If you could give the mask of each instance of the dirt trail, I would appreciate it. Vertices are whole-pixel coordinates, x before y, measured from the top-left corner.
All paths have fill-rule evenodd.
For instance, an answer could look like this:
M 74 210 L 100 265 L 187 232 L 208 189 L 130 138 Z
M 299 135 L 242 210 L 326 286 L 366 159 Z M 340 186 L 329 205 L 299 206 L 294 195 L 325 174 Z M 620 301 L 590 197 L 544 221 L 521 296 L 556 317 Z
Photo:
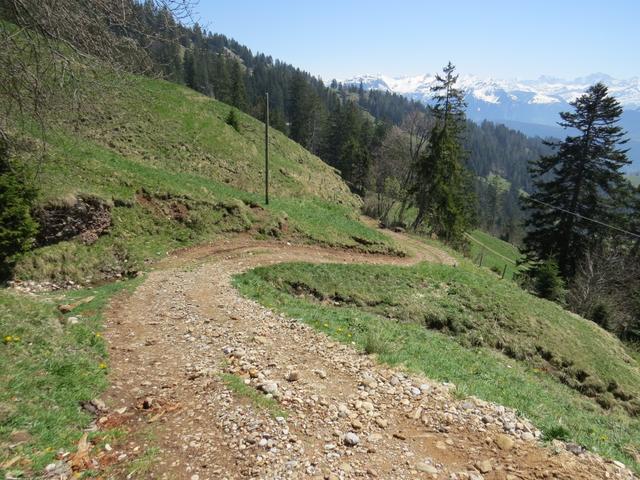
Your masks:
M 105 426 L 119 426 L 132 432 L 109 453 L 116 478 L 234 479 L 247 478 L 307 478 L 330 479 L 365 478 L 403 479 L 424 478 L 453 479 L 559 479 L 632 478 L 626 470 L 588 454 L 574 455 L 561 446 L 543 447 L 534 439 L 540 434 L 510 410 L 473 399 L 455 400 L 448 386 L 376 364 L 373 359 L 335 341 L 305 325 L 276 314 L 240 296 L 231 285 L 232 276 L 253 267 L 288 261 L 411 264 L 417 261 L 454 262 L 446 253 L 396 233 L 392 235 L 410 251 L 412 257 L 396 258 L 314 247 L 252 241 L 247 237 L 231 238 L 217 245 L 186 250 L 166 260 L 131 296 L 113 304 L 108 316 L 106 337 L 110 348 L 111 387 L 104 398 L 111 412 L 103 422 Z M 236 375 L 253 392 L 272 391 L 283 416 L 260 407 L 246 397 L 231 390 L 223 375 Z

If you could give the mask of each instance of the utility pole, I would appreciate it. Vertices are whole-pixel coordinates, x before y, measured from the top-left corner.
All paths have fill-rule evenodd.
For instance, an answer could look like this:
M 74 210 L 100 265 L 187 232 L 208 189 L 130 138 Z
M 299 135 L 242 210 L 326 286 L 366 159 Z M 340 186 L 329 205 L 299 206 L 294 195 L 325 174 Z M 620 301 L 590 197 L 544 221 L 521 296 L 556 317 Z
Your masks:
M 269 203 L 269 94 L 270 93 L 266 92 L 265 119 L 265 204 L 268 205 Z

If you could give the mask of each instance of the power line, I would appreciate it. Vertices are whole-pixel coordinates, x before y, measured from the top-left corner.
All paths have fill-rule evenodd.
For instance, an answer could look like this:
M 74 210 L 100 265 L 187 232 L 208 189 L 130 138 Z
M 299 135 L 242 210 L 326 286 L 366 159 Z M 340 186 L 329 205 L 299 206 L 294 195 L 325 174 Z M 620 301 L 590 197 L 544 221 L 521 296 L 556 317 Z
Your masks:
M 517 262 L 516 262 L 509 258 L 492 249 L 480 241 L 476 239 L 471 235 L 469 233 L 465 232 L 465 236 L 467 236 L 471 241 L 475 242 L 490 252 L 500 257 L 504 260 L 512 264 L 517 266 Z
M 639 239 L 640 239 L 640 234 L 634 233 L 613 225 L 608 224 L 597 220 L 586 217 L 578 213 L 572 212 L 562 208 L 547 203 L 536 199 L 528 195 L 527 199 L 538 203 L 553 209 L 558 210 L 563 212 L 577 217 L 612 229 Z

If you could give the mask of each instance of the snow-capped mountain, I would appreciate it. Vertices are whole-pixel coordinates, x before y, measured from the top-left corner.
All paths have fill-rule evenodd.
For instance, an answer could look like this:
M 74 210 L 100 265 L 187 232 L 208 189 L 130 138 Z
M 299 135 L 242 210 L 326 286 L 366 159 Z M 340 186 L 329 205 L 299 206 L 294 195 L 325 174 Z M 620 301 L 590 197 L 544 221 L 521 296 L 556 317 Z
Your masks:
M 468 118 L 476 121 L 489 120 L 502 123 L 531 135 L 563 137 L 563 131 L 557 125 L 559 113 L 570 109 L 569 103 L 585 92 L 588 87 L 599 81 L 605 83 L 613 95 L 620 101 L 624 108 L 622 123 L 629 133 L 632 159 L 634 159 L 634 169 L 640 169 L 640 77 L 623 80 L 613 78 L 605 74 L 599 73 L 571 80 L 542 76 L 535 80 L 503 80 L 460 74 L 457 85 L 466 93 Z M 399 77 L 392 77 L 384 75 L 363 75 L 347 79 L 342 83 L 359 85 L 361 83 L 366 90 L 372 89 L 387 90 L 417 100 L 428 103 L 432 96 L 431 88 L 435 81 L 435 73 L 417 76 Z
M 572 80 L 566 80 L 542 75 L 536 80 L 511 80 L 485 79 L 472 75 L 460 75 L 457 85 L 473 98 L 490 104 L 513 103 L 522 103 L 532 105 L 567 103 L 581 95 L 589 86 L 601 81 L 608 85 L 611 93 L 616 96 L 625 107 L 632 109 L 640 109 L 640 76 L 625 80 L 615 79 L 605 74 L 594 74 Z M 345 80 L 343 83 L 356 84 L 362 82 L 365 88 L 387 90 L 427 102 L 431 97 L 431 88 L 435 82 L 435 75 L 427 74 L 410 77 L 391 77 L 383 75 L 364 75 Z

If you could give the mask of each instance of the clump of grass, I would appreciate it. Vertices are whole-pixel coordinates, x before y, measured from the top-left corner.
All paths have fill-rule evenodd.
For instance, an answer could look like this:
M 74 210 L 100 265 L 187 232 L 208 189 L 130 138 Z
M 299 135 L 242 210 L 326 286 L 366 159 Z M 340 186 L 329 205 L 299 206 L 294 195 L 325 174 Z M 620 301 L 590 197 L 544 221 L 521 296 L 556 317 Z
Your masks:
M 546 441 L 550 441 L 555 439 L 565 441 L 571 440 L 571 435 L 569 431 L 564 427 L 560 425 L 556 425 L 545 430 L 543 439 Z
M 221 377 L 223 381 L 231 391 L 238 396 L 246 399 L 254 406 L 265 410 L 274 418 L 280 417 L 287 418 L 288 412 L 281 407 L 279 403 L 275 399 L 268 397 L 249 386 L 244 383 L 244 379 L 234 374 L 224 373 Z
M 150 473 L 157 460 L 158 455 L 161 450 L 157 447 L 150 447 L 145 450 L 143 454 L 134 459 L 130 464 L 128 470 L 129 478 L 140 478 Z
M 365 353 L 370 354 L 382 355 L 391 353 L 394 349 L 394 342 L 395 338 L 393 336 L 383 325 L 378 322 L 372 322 L 374 323 L 365 329 L 362 342 Z

